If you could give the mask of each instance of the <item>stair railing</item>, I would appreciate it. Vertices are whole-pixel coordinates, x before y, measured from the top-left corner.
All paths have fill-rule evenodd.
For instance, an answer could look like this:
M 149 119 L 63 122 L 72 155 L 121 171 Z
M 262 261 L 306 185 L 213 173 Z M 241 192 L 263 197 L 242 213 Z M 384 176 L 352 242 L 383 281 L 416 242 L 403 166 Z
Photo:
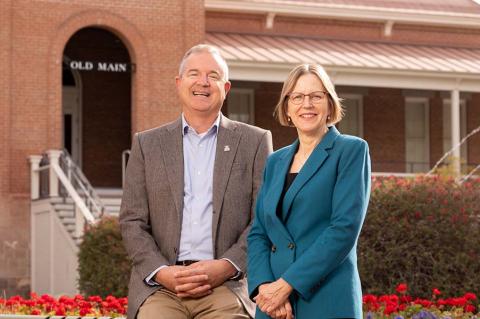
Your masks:
M 34 155 L 30 156 L 31 170 L 31 199 L 35 200 L 40 198 L 40 187 L 41 183 L 40 176 L 40 172 L 48 170 L 48 193 L 49 197 L 56 197 L 60 196 L 60 187 L 61 185 L 68 195 L 74 201 L 76 208 L 81 214 L 76 214 L 77 223 L 76 232 L 79 236 L 83 231 L 82 225 L 84 220 L 91 224 L 95 223 L 97 219 L 103 215 L 104 207 L 95 191 L 81 171 L 71 158 L 66 151 L 54 150 L 50 150 L 46 152 L 48 157 L 48 164 L 39 166 L 43 156 Z
M 73 160 L 67 150 L 63 150 L 59 160 L 60 167 L 61 167 L 71 184 L 72 184 L 79 194 L 83 198 L 86 205 L 93 214 L 95 218 L 101 218 L 105 212 L 105 208 L 100 198 L 93 187 L 77 164 Z

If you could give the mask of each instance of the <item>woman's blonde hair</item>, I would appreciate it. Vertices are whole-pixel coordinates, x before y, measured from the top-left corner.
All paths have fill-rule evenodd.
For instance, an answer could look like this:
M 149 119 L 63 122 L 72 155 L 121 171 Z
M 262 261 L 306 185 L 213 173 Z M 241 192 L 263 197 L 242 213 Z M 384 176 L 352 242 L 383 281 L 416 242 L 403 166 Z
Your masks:
M 274 116 L 282 126 L 293 126 L 287 115 L 288 101 L 288 96 L 293 90 L 299 78 L 305 74 L 313 74 L 317 76 L 327 91 L 328 104 L 330 112 L 329 120 L 327 118 L 327 125 L 332 125 L 338 123 L 342 118 L 344 114 L 340 99 L 337 94 L 330 78 L 322 66 L 315 64 L 303 64 L 295 67 L 289 74 L 283 85 L 283 86 L 280 98 L 274 110 Z

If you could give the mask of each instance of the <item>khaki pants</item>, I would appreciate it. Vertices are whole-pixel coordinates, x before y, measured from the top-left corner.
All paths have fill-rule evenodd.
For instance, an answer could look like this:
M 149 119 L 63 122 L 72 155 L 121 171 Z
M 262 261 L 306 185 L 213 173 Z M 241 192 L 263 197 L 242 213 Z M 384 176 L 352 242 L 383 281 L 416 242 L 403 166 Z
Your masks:
M 149 297 L 146 300 L 140 308 L 137 317 L 139 319 L 247 319 L 249 317 L 238 297 L 226 286 L 220 286 L 213 289 L 211 294 L 198 299 L 190 298 L 179 298 L 173 293 L 166 289 L 159 290 Z

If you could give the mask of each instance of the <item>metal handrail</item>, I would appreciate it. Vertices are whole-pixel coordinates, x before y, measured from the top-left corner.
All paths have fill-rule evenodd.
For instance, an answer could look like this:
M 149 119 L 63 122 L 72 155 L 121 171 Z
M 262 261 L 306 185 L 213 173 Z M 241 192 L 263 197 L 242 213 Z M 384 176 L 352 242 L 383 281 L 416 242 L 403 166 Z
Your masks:
M 81 197 L 83 197 L 86 205 L 90 210 L 96 218 L 102 217 L 105 211 L 105 208 L 100 198 L 91 184 L 78 166 L 73 160 L 67 150 L 63 150 L 60 159 L 60 166 L 64 172 L 67 178 L 77 191 Z

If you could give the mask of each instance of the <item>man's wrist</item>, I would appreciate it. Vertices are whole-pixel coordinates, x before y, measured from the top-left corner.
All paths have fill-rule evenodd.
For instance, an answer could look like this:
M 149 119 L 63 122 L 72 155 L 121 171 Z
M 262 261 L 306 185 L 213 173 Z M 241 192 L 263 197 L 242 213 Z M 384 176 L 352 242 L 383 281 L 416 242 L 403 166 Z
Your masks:
M 227 271 L 226 274 L 226 280 L 235 280 L 241 277 L 242 273 L 238 267 L 230 260 L 226 258 L 219 259 L 227 263 L 225 263 Z

